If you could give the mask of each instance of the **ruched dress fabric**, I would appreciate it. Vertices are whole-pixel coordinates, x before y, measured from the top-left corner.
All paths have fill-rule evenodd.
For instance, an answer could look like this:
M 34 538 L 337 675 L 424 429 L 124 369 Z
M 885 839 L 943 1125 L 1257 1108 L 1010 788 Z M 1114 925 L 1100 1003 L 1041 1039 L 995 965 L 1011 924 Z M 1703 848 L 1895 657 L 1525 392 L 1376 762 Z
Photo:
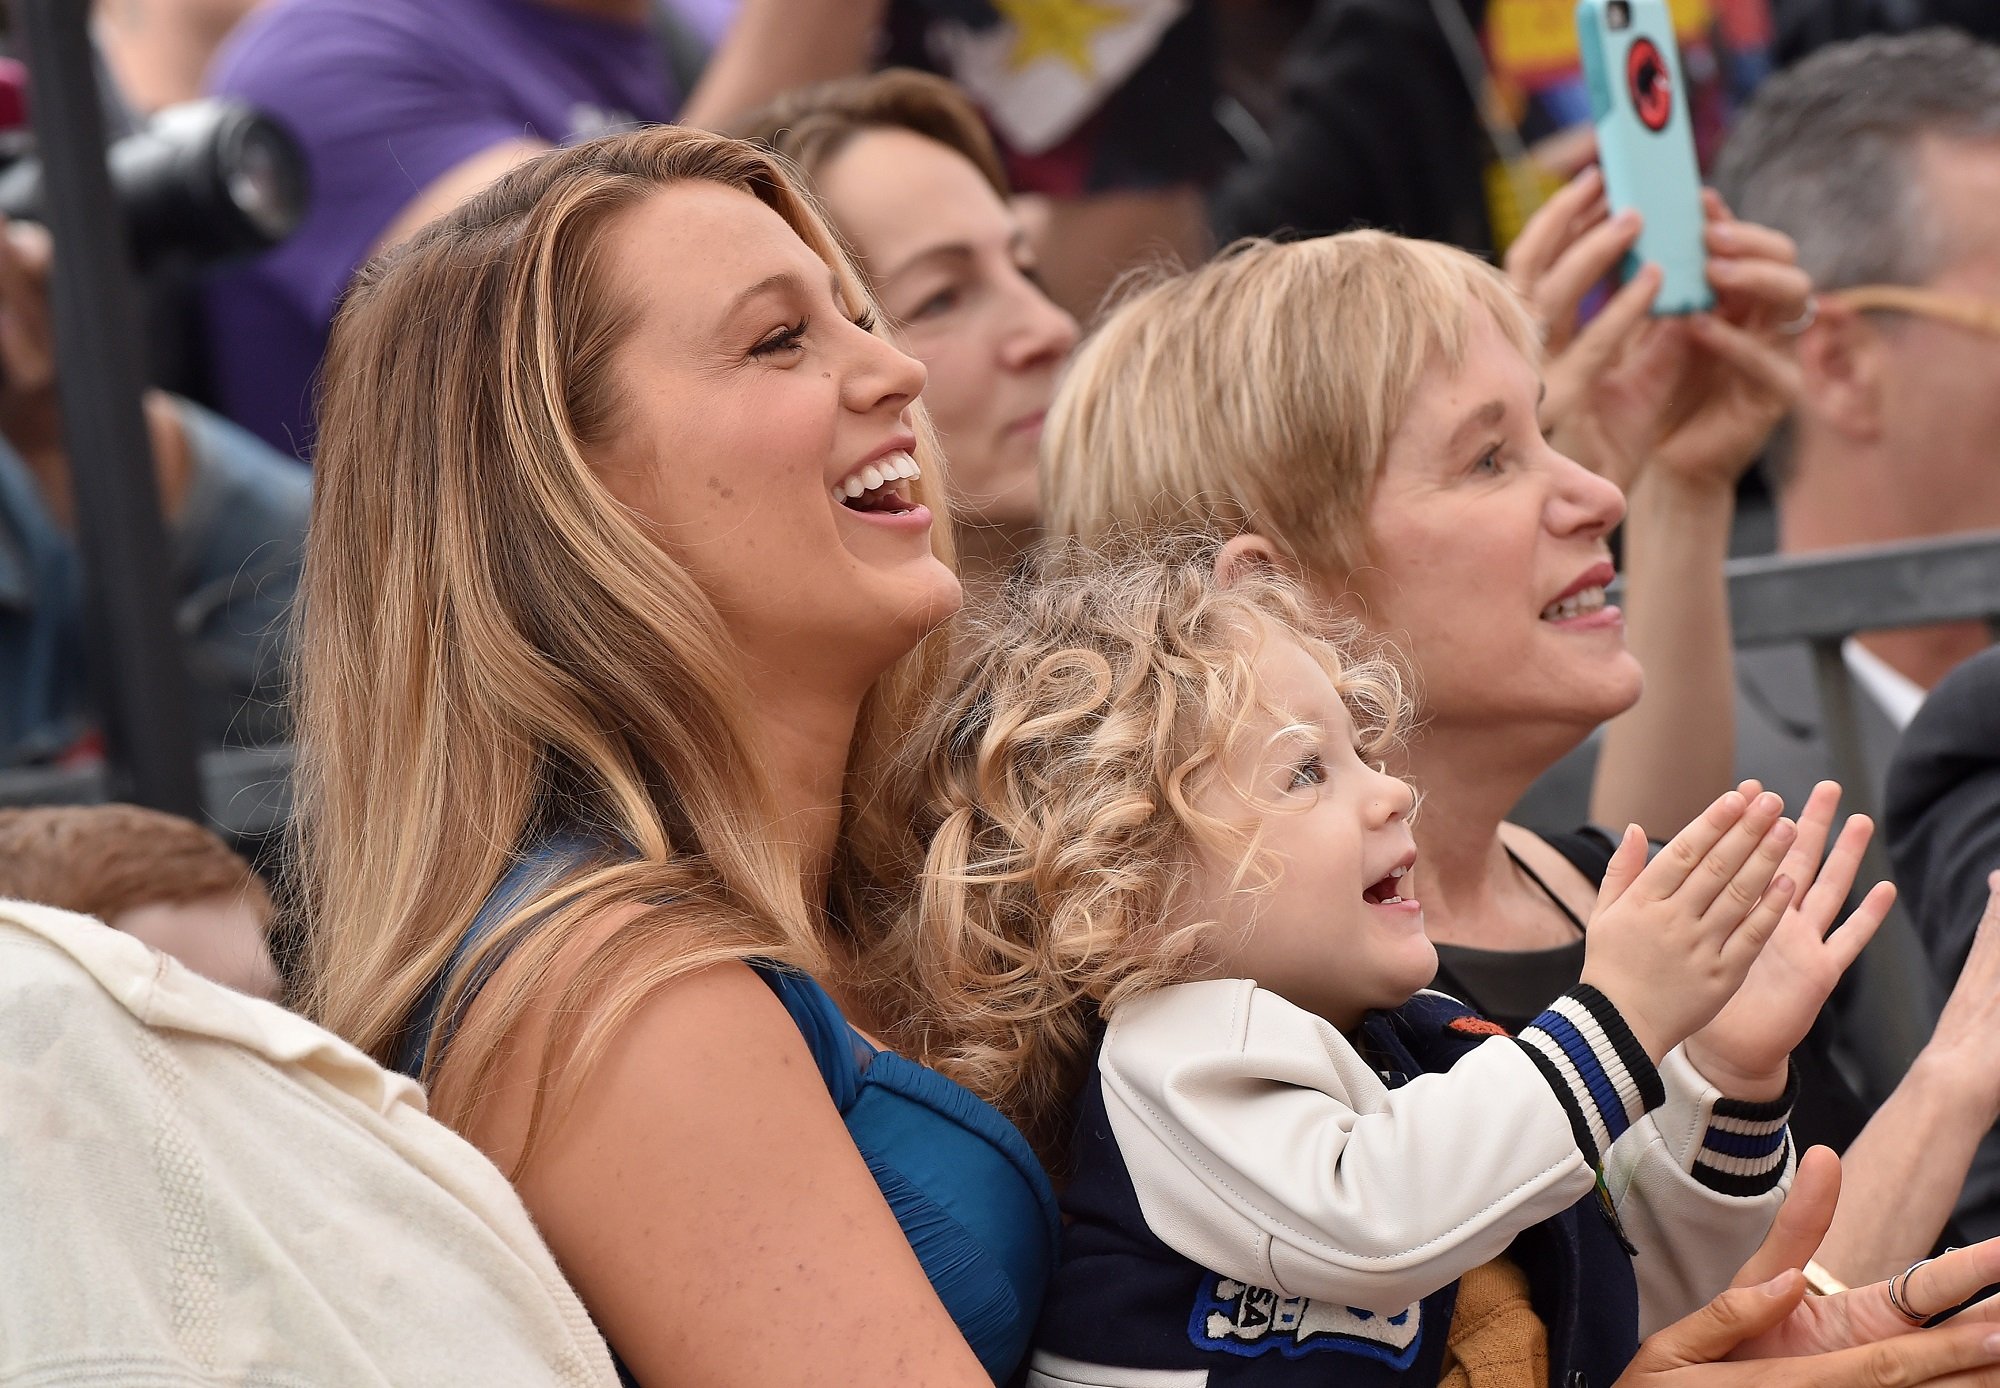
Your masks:
M 1008 1382 L 1025 1359 L 1061 1237 L 1059 1207 L 1046 1174 L 1023 1136 L 1000 1112 L 954 1081 L 893 1051 L 879 1050 L 850 1025 L 830 995 L 811 977 L 766 963 L 750 961 L 796 1023 L 841 1117 L 944 1307 L 996 1383 Z M 407 1074 L 420 1075 L 433 1019 L 450 981 L 475 946 L 538 892 L 577 869 L 604 861 L 603 846 L 566 834 L 527 854 L 489 896 L 446 970 L 412 1016 L 399 1065 Z M 465 997 L 465 1006 L 502 962 L 489 956 Z M 636 1382 L 620 1362 L 621 1381 Z

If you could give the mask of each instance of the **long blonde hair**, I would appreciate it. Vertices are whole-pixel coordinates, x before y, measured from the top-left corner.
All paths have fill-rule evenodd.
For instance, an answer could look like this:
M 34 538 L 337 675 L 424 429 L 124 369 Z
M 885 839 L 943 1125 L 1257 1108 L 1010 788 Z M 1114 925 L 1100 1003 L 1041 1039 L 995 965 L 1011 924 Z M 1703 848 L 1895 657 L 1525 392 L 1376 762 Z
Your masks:
M 1377 755 L 1395 739 L 1407 707 L 1399 675 L 1358 627 L 1317 607 L 1298 586 L 1266 570 L 1218 583 L 1213 541 L 1187 536 L 1103 537 L 1094 548 L 1054 542 L 1030 559 L 962 639 L 960 672 L 905 752 L 925 855 L 919 892 L 902 928 L 889 938 L 898 977 L 911 984 L 912 1041 L 936 1067 L 994 1101 L 1060 1171 L 1074 1102 L 1093 1049 L 1095 1017 L 1124 999 L 1186 978 L 1213 921 L 1174 918 L 1176 889 L 1200 845 L 1235 854 L 1246 890 L 1271 879 L 1252 832 L 1198 809 L 1193 798 L 1265 702 L 1245 639 L 1273 628 L 1296 637 L 1343 693 L 1364 743 Z
M 1264 534 L 1308 573 L 1344 572 L 1367 558 L 1365 514 L 1380 463 L 1421 375 L 1435 359 L 1454 369 L 1462 362 L 1475 313 L 1483 308 L 1530 361 L 1540 358 L 1539 332 L 1523 300 L 1496 269 L 1459 249 L 1372 230 L 1289 242 L 1241 240 L 1195 271 L 1158 278 L 1139 276 L 1074 355 L 1044 423 L 1041 478 L 1047 533 L 1090 541 L 1100 534 L 1132 528 L 1193 527 L 1222 539 L 1248 530 Z
M 532 159 L 365 270 L 337 319 L 324 367 L 315 499 L 301 599 L 297 851 L 308 928 L 311 1014 L 382 1061 L 392 1060 L 412 1016 L 492 890 L 539 834 L 578 826 L 609 846 L 596 864 L 537 893 L 451 973 L 428 1052 L 490 961 L 511 949 L 507 971 L 457 1027 L 432 1105 L 445 1122 L 461 1123 L 489 1085 L 500 1046 L 536 993 L 563 983 L 529 1129 L 531 1143 L 554 1067 L 577 1075 L 645 998 L 666 981 L 720 960 L 760 957 L 815 973 L 828 969 L 824 904 L 804 900 L 800 864 L 768 839 L 771 809 L 746 732 L 740 661 L 724 621 L 692 577 L 600 484 L 584 454 L 616 424 L 611 358 L 631 323 L 624 297 L 604 277 L 605 228 L 617 214 L 676 182 L 704 179 L 748 192 L 776 211 L 833 270 L 857 314 L 870 298 L 813 205 L 772 155 L 747 143 L 671 126 L 597 140 Z M 863 773 L 886 760 L 885 735 L 912 720 L 941 673 L 942 648 L 928 639 L 876 683 L 849 754 L 851 803 L 835 865 L 834 918 L 870 888 L 878 831 Z M 593 947 L 575 971 L 557 970 L 559 952 L 588 918 L 635 901 L 652 909 Z M 936 447 L 918 411 L 919 499 L 945 517 Z M 949 563 L 949 523 L 937 524 L 932 544 Z

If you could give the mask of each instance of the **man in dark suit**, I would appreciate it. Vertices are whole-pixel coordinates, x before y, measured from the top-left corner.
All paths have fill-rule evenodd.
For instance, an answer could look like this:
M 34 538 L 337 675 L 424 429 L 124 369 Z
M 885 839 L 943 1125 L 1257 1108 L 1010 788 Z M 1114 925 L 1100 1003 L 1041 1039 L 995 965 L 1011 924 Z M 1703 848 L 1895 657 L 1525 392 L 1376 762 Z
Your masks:
M 1987 875 L 2000 867 L 2000 647 L 1973 657 L 1940 683 L 1908 729 L 1890 768 L 1885 819 L 1887 842 L 1904 904 L 1941 979 L 1948 985 L 1964 963 L 1989 895 Z
M 1802 644 L 1739 649 L 1736 654 L 1737 698 L 1736 702 L 1737 760 L 1742 775 L 1754 776 L 1783 797 L 1788 807 L 1797 809 L 1819 780 L 1838 779 L 1851 788 L 1855 778 L 1848 768 L 1838 766 L 1829 745 L 1820 692 L 1810 650 Z M 1859 643 L 1850 639 L 1843 650 L 1850 694 L 1853 698 L 1866 796 L 1849 794 L 1842 807 L 1848 812 L 1877 813 L 1887 770 L 1903 724 L 1923 698 L 1920 689 L 1904 702 L 1886 701 L 1854 675 L 1851 653 Z
M 1971 658 L 1938 685 L 1907 730 L 1888 776 L 1886 823 L 1888 847 L 1906 911 L 1941 983 L 1949 989 L 1964 970 L 1989 899 L 1988 875 L 2000 867 L 2000 647 Z M 1974 1162 L 1958 1207 L 1957 1221 L 1964 1234 L 1978 1239 L 2000 1235 L 2000 1136 L 1989 1134 Z

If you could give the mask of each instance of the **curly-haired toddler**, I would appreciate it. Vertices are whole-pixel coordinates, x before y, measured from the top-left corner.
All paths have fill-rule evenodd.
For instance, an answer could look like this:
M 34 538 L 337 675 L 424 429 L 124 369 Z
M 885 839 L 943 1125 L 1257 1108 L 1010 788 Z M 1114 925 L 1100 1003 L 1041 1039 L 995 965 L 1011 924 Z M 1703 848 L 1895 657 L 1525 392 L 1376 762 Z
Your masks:
M 970 640 L 955 690 L 910 746 L 926 868 L 924 892 L 898 939 L 954 1014 L 929 1017 L 917 1044 L 1008 1109 L 1066 1179 L 1064 1255 L 1041 1322 L 1031 1385 L 1610 1383 L 1637 1346 L 1643 1301 L 1653 1324 L 1717 1292 L 1766 1232 L 1790 1177 L 1789 1102 L 1725 1099 L 1677 1048 L 1731 998 L 1786 907 L 1792 884 L 1776 873 L 1794 832 L 1775 796 L 1728 794 L 1649 862 L 1643 835 L 1628 830 L 1590 923 L 1583 981 L 1513 1037 L 1427 986 L 1438 965 L 1423 926 L 1411 787 L 1381 769 L 1405 712 L 1397 674 L 1278 578 L 1256 571 L 1217 582 L 1210 547 L 1158 539 L 1108 554 L 1053 547 L 1015 579 Z

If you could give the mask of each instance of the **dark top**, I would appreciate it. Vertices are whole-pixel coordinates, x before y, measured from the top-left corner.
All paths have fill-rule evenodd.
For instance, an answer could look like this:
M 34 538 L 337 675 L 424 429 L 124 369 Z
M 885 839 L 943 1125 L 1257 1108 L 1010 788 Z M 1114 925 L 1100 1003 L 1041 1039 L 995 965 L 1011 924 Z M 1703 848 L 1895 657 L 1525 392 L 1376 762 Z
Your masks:
M 1516 1033 L 1580 978 L 1585 952 L 1583 926 L 1564 902 L 1522 866 L 1578 930 L 1576 940 L 1543 950 L 1504 951 L 1441 943 L 1435 946 L 1440 966 L 1431 987 L 1464 1001 L 1486 1018 Z M 1571 833 L 1543 835 L 1544 839 L 1593 884 L 1602 883 L 1617 841 L 1597 826 L 1586 826 Z
M 1964 965 L 1988 896 L 1986 874 L 2000 866 L 2000 646 L 1968 659 L 1936 686 L 1905 730 L 1889 768 L 1885 798 L 1886 846 L 1906 911 L 1940 981 L 1948 988 Z
M 1455 244 L 1486 255 L 1506 248 L 1529 217 L 1556 188 L 1555 176 L 1527 152 L 1589 131 L 1591 103 L 1568 5 L 1544 0 L 1312 0 L 1309 18 L 1288 50 L 1275 109 L 1264 127 L 1268 143 L 1223 181 L 1213 200 L 1219 238 L 1280 232 L 1315 235 L 1366 225 Z M 1686 115 L 1704 168 L 1712 160 L 1732 119 L 1770 67 L 1763 0 L 1727 0 L 1714 6 L 1674 4 L 1674 24 L 1682 49 Z M 1990 5 L 1992 0 L 1950 0 L 1957 4 Z M 1918 0 L 1867 0 L 1907 6 Z
M 2000 865 L 2000 647 L 1967 660 L 1934 688 L 1904 733 L 1888 772 L 1885 800 L 1886 845 L 1904 906 L 1933 972 L 1948 991 L 1963 969 L 1988 896 L 1985 876 Z M 2000 1133 L 1989 1133 L 1980 1145 L 1960 1197 L 1955 1221 L 1963 1236 L 1978 1239 L 2000 1236 Z
M 1578 940 L 1549 949 L 1528 951 L 1496 951 L 1456 945 L 1438 945 L 1439 969 L 1431 987 L 1464 1001 L 1485 1017 L 1515 1032 L 1579 979 L 1586 949 L 1580 921 Z M 1822 1014 L 1792 1059 L 1799 1091 L 1790 1126 L 1800 1149 L 1823 1144 L 1843 1153 L 1873 1114 L 1832 1060 L 1831 1022 Z M 1594 885 L 1601 884 L 1617 840 L 1598 826 L 1586 826 L 1570 834 L 1546 834 L 1541 836 Z
M 1319 235 L 1366 225 L 1485 251 L 1493 242 L 1483 191 L 1487 143 L 1464 75 L 1429 0 L 1320 0 L 1284 65 L 1281 110 L 1269 129 L 1270 151 L 1229 175 L 1214 194 L 1212 214 L 1219 240 L 1277 233 Z M 1485 22 L 1486 0 L 1461 0 L 1467 24 L 1476 29 Z
M 849 1024 L 825 989 L 805 975 L 753 960 L 751 965 L 787 1008 L 814 1058 L 837 1110 L 945 1308 L 995 1381 L 1006 1382 L 1024 1358 L 1056 1256 L 1061 1220 L 1053 1189 L 1025 1139 L 1000 1112 L 949 1078 L 894 1052 L 876 1049 Z M 423 1068 L 426 1043 L 447 985 L 474 946 L 541 891 L 606 855 L 602 845 L 580 836 L 558 834 L 527 853 L 490 895 L 442 975 L 413 1014 L 398 1067 L 414 1076 Z M 466 992 L 466 1004 L 495 971 L 509 946 L 489 958 Z M 455 1017 L 441 1036 L 448 1045 Z

